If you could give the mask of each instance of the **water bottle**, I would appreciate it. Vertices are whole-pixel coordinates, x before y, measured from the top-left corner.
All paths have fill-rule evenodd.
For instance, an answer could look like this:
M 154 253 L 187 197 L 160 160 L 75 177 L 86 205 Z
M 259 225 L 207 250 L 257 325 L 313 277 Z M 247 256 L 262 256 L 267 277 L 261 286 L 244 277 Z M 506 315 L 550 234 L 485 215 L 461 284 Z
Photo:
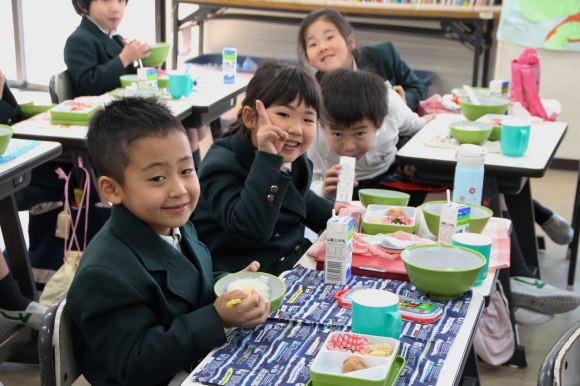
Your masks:
M 464 144 L 459 147 L 457 154 L 456 152 L 457 163 L 454 176 L 453 201 L 470 204 L 481 205 L 482 192 L 484 175 L 484 162 L 487 151 L 483 148 L 479 146 L 470 144 Z

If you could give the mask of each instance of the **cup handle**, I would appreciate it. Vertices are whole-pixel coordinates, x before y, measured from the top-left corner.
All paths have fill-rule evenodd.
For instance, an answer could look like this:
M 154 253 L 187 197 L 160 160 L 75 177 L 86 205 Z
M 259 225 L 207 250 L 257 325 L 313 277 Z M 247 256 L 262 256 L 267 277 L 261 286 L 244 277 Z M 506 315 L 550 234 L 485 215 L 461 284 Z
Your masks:
M 392 330 L 396 330 L 398 331 L 401 329 L 402 321 L 400 314 L 396 313 L 396 317 L 394 312 L 390 312 L 385 315 L 386 316 L 387 326 L 391 326 L 388 332 L 390 336 L 394 331 Z M 392 338 L 399 339 L 399 335 Z
M 528 141 L 528 137 L 529 135 L 527 130 L 521 129 L 519 131 L 521 136 L 520 141 L 519 151 L 524 151 L 526 145 Z

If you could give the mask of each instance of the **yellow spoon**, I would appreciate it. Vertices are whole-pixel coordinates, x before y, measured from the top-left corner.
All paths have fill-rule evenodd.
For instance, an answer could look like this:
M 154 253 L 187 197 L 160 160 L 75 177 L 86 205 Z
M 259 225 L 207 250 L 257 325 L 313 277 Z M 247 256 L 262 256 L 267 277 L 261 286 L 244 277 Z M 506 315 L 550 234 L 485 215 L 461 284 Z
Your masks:
M 227 307 L 232 307 L 237 304 L 241 303 L 244 300 L 242 299 L 236 298 L 227 302 Z M 245 288 L 243 290 L 249 293 L 248 297 L 251 296 L 252 292 L 252 287 L 248 287 L 250 288 Z

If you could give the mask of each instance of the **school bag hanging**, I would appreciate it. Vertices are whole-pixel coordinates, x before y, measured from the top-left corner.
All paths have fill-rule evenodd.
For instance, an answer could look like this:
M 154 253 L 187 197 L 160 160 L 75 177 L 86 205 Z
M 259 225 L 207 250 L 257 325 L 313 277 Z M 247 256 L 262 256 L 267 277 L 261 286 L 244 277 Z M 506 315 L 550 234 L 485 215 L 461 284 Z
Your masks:
M 511 77 L 510 98 L 512 103 L 519 102 L 531 115 L 539 117 L 545 120 L 554 121 L 557 115 L 557 112 L 547 112 L 539 96 L 540 72 L 541 74 L 539 57 L 535 48 L 527 48 L 522 51 L 519 57 L 511 62 Z
M 56 231 L 57 235 L 61 236 L 64 247 L 64 262 L 61 266 L 48 281 L 45 286 L 39 301 L 40 303 L 48 306 L 68 291 L 78 267 L 80 260 L 89 240 L 88 230 L 91 226 L 100 228 L 110 216 L 110 208 L 102 205 L 99 200 L 99 196 L 91 181 L 89 171 L 83 167 L 82 158 L 79 157 L 78 166 L 72 169 L 67 176 L 61 168 L 57 169 L 57 174 L 66 181 L 65 188 L 64 211 L 60 214 Z M 81 174 L 79 188 L 73 188 L 71 181 L 77 172 Z M 69 197 L 71 192 L 75 195 L 76 209 L 72 205 Z

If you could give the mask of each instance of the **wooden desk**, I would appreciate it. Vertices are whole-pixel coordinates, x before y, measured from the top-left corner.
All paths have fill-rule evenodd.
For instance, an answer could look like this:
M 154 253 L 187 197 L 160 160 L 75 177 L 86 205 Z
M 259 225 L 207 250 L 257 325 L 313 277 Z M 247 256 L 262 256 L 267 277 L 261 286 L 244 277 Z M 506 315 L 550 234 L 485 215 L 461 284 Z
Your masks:
M 31 170 L 35 167 L 58 156 L 61 152 L 61 144 L 53 142 L 44 142 L 10 161 L 0 164 L 0 226 L 5 244 L 11 271 L 20 288 L 22 294 L 29 299 L 39 300 L 32 275 L 31 266 L 15 199 L 14 194 L 28 185 L 31 179 Z M 30 340 L 32 335 L 32 328 L 23 326 L 16 326 L 0 339 L 0 363 L 13 355 L 19 348 Z
M 199 40 L 199 54 L 203 54 L 203 26 L 207 20 L 228 19 L 247 20 L 283 24 L 300 24 L 305 15 L 318 8 L 331 7 L 350 17 L 363 17 L 370 20 L 363 22 L 350 22 L 355 29 L 374 30 L 460 41 L 474 48 L 472 86 L 487 86 L 488 81 L 487 76 L 489 65 L 489 52 L 492 44 L 494 20 L 500 19 L 501 6 L 477 7 L 378 3 L 374 2 L 352 2 L 325 0 L 299 0 L 273 1 L 251 0 L 157 0 L 161 20 L 165 20 L 165 2 L 172 1 L 173 7 L 173 64 L 177 61 L 178 32 L 180 27 L 193 24 L 200 27 Z M 386 20 L 436 21 L 440 23 L 440 28 L 428 28 L 386 24 Z M 198 4 L 199 10 L 179 20 L 179 3 Z M 223 9 L 241 9 L 257 11 L 269 11 L 287 14 L 283 16 L 253 13 L 224 13 Z M 164 26 L 157 23 L 157 38 L 165 41 Z M 484 55 L 481 83 L 479 81 L 480 54 Z M 371 22 L 378 19 L 379 23 Z

